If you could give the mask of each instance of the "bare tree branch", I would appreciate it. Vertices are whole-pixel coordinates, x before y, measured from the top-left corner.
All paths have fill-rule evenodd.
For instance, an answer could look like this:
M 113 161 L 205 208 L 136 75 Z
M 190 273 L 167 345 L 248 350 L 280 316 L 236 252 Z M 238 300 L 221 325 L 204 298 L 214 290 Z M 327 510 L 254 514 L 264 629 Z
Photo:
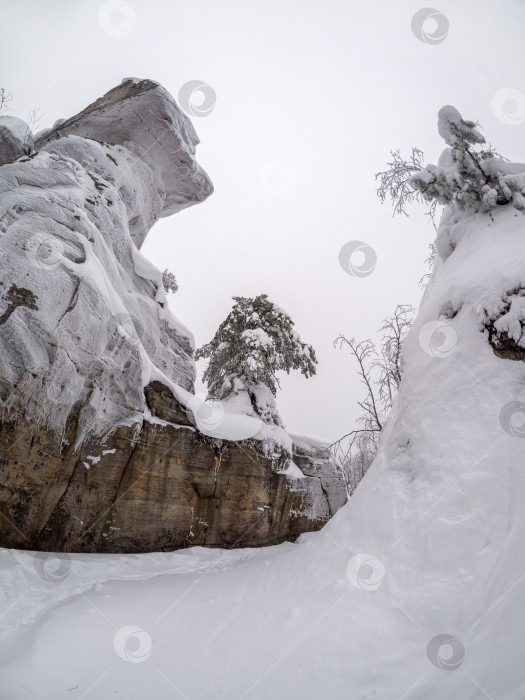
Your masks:
M 424 157 L 422 151 L 414 147 L 409 158 L 405 160 L 401 155 L 399 149 L 391 152 L 392 160 L 387 163 L 389 169 L 375 174 L 375 178 L 380 181 L 376 192 L 383 203 L 388 196 L 394 206 L 394 214 L 403 214 L 407 216 L 406 205 L 414 201 L 421 201 L 421 195 L 410 183 L 412 176 L 424 168 Z
M 30 111 L 27 116 L 26 121 L 31 132 L 34 133 L 36 132 L 39 126 L 42 121 L 44 116 L 42 112 L 38 108 Z
M 8 104 L 12 99 L 12 95 L 4 88 L 0 88 L 0 115 L 8 110 Z
M 430 253 L 425 262 L 429 267 L 432 270 L 434 264 L 437 256 L 437 249 L 434 242 L 429 245 Z M 427 285 L 431 274 L 431 271 L 430 271 L 424 275 L 419 282 L 419 286 L 424 289 Z
M 343 333 L 333 342 L 335 347 L 348 348 L 357 363 L 359 376 L 366 389 L 365 398 L 357 403 L 363 411 L 357 422 L 361 427 L 351 430 L 331 445 L 334 460 L 342 472 L 349 495 L 353 492 L 374 459 L 385 420 L 391 408 L 393 399 L 401 382 L 402 372 L 402 348 L 414 314 L 414 308 L 409 305 L 398 305 L 392 315 L 384 319 L 378 332 L 381 334 L 378 348 L 371 339 L 358 342 L 353 338 L 348 340 Z

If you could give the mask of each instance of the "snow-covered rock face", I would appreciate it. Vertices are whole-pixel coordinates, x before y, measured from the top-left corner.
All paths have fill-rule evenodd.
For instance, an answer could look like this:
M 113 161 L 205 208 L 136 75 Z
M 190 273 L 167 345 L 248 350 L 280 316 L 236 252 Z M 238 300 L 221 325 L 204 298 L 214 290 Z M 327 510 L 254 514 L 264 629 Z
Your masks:
M 22 156 L 31 154 L 34 149 L 34 143 L 32 134 L 30 128 L 23 120 L 13 117 L 4 116 L 0 118 L 0 166 L 6 164 L 13 162 Z
M 351 551 L 376 557 L 386 578 L 376 599 L 378 615 L 387 626 L 381 604 L 393 602 L 392 618 L 402 609 L 413 630 L 392 626 L 396 631 L 373 656 L 390 658 L 389 643 L 406 648 L 405 657 L 382 667 L 394 686 L 399 676 L 395 666 L 410 668 L 410 673 L 423 676 L 411 698 L 489 697 L 522 698 L 523 678 L 520 644 L 525 607 L 525 590 L 521 584 L 525 567 L 523 540 L 525 529 L 525 478 L 524 461 L 525 369 L 523 360 L 525 268 L 524 264 L 525 214 L 510 203 L 485 213 L 445 209 L 441 226 L 453 244 L 436 264 L 418 314 L 404 345 L 404 377 L 381 439 L 378 456 L 353 497 L 343 526 L 349 534 Z M 458 640 L 466 662 L 445 680 L 425 673 L 425 646 L 442 633 Z M 517 172 L 525 167 L 518 164 L 512 166 Z
M 63 430 L 74 403 L 81 403 L 77 441 L 88 435 L 104 436 L 118 424 L 141 423 L 144 404 L 142 388 L 152 365 L 184 388 L 192 389 L 194 374 L 192 335 L 167 310 L 161 275 L 137 250 L 148 230 L 158 218 L 205 199 L 213 190 L 210 180 L 194 159 L 197 137 L 189 121 L 163 87 L 150 81 L 127 81 L 79 114 L 37 139 L 38 154 L 2 167 L 0 183 L 1 277 L 0 324 L 0 370 L 4 391 L 4 411 L 21 410 L 36 422 L 58 431 Z
M 199 140 L 189 118 L 181 111 L 167 91 L 156 82 L 148 80 L 127 79 L 77 115 L 40 134 L 36 142 L 37 149 L 57 153 L 87 162 L 94 174 L 100 178 L 104 187 L 106 178 L 114 185 L 126 209 L 130 233 L 136 245 L 140 248 L 149 230 L 158 218 L 170 215 L 204 200 L 213 192 L 213 186 L 207 175 L 195 160 L 195 150 Z M 114 151 L 103 153 L 91 153 L 87 147 L 93 141 L 112 146 Z M 83 143 L 71 144 L 62 138 L 68 135 L 82 136 Z M 119 152 L 124 155 L 124 163 L 119 158 Z
M 169 312 L 161 273 L 138 252 L 150 227 L 159 219 L 205 199 L 214 190 L 208 177 L 195 160 L 196 135 L 190 122 L 163 87 L 154 82 L 128 79 L 72 119 L 62 120 L 36 138 L 36 154 L 23 150 L 15 137 L 26 126 L 9 122 L 13 162 L 0 168 L 0 513 L 0 545 L 76 551 L 145 551 L 196 544 L 214 546 L 258 546 L 295 538 L 304 531 L 321 528 L 345 500 L 341 479 L 326 453 L 326 474 L 305 457 L 305 469 L 314 471 L 299 480 L 277 472 L 269 446 L 277 440 L 269 426 L 255 416 L 235 414 L 221 406 L 210 409 L 192 393 L 195 374 L 193 335 Z M 279 440 L 293 446 L 284 429 Z

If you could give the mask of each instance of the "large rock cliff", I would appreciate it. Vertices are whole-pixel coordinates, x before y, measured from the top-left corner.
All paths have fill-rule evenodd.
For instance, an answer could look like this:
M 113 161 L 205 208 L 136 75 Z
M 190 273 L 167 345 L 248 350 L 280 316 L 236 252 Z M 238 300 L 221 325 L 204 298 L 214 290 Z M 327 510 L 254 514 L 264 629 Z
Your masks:
M 158 219 L 205 200 L 214 190 L 207 175 L 194 160 L 197 137 L 191 123 L 163 87 L 152 81 L 128 79 L 71 119 L 61 122 L 34 140 L 6 120 L 0 180 L 0 545 L 20 548 L 73 551 L 149 551 L 197 544 L 211 546 L 259 546 L 296 538 L 302 532 L 320 528 L 346 500 L 344 486 L 324 447 L 297 445 L 291 465 L 276 464 L 265 447 L 266 427 L 252 417 L 224 415 L 207 421 L 205 405 L 192 393 L 195 374 L 192 334 L 169 312 L 160 272 L 138 251 L 151 227 Z

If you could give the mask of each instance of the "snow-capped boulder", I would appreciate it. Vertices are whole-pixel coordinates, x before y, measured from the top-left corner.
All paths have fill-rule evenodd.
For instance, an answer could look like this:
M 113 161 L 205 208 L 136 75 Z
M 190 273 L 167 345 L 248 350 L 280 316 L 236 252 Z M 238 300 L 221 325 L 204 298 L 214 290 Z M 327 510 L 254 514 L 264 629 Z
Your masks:
M 34 150 L 34 143 L 31 131 L 27 123 L 18 118 L 3 115 L 0 119 L 0 166 L 14 161 L 23 156 L 32 154 Z
M 190 121 L 163 87 L 153 81 L 128 79 L 71 119 L 61 120 L 36 139 L 37 154 L 1 166 L 0 193 L 0 504 L 4 517 L 0 523 L 0 545 L 39 549 L 79 551 L 142 551 L 199 544 L 242 546 L 268 544 L 297 537 L 302 531 L 320 528 L 335 511 L 316 478 L 307 478 L 298 490 L 288 476 L 279 474 L 263 449 L 265 434 L 261 421 L 224 412 L 217 421 L 198 420 L 203 402 L 192 394 L 195 375 L 193 336 L 168 310 L 162 275 L 138 250 L 155 221 L 206 199 L 214 190 L 208 177 L 195 160 L 196 134 Z
M 302 435 L 292 435 L 293 447 L 293 462 L 301 471 L 304 476 L 312 477 L 318 479 L 322 491 L 326 494 L 328 506 L 328 512 L 333 514 L 346 503 L 347 495 L 346 487 L 341 477 L 340 471 L 332 461 L 330 455 L 330 444 L 322 440 Z

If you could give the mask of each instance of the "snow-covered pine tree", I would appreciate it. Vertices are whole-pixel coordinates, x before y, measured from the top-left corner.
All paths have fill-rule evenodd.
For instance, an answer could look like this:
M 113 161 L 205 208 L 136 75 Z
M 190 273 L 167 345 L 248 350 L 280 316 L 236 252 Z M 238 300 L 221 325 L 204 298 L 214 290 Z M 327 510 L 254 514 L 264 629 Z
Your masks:
M 409 160 L 404 160 L 398 151 L 392 151 L 393 158 L 387 170 L 376 174 L 380 183 L 377 192 L 383 202 L 388 195 L 394 204 L 394 213 L 406 213 L 405 205 L 414 200 L 423 200 L 430 204 L 430 214 L 434 213 L 436 205 L 451 205 L 451 210 L 463 210 L 488 212 L 498 205 L 512 204 L 516 209 L 525 210 L 525 176 L 521 167 L 504 160 L 492 147 L 485 145 L 485 139 L 478 129 L 476 123 L 464 119 L 455 107 L 448 105 L 441 108 L 438 114 L 438 131 L 448 146 L 440 156 L 437 165 L 429 164 L 423 167 L 423 153 L 415 147 Z
M 451 106 L 444 106 L 438 113 L 438 131 L 449 147 L 442 153 L 437 166 L 429 164 L 411 178 L 410 183 L 422 196 L 428 202 L 435 202 L 444 205 L 453 203 L 461 209 L 470 208 L 477 210 L 488 211 L 497 204 L 507 204 L 511 198 L 507 187 L 502 189 L 499 177 L 502 173 L 493 173 L 490 162 L 497 154 L 490 148 L 480 148 L 485 143 L 485 139 L 479 131 L 475 122 L 464 120 L 458 110 Z
M 209 363 L 203 378 L 208 387 L 208 399 L 224 401 L 237 400 L 237 407 L 253 413 L 267 423 L 283 426 L 274 401 L 279 383 L 276 373 L 283 371 L 300 370 L 305 377 L 315 375 L 317 362 L 314 349 L 310 345 L 303 343 L 294 328 L 294 323 L 288 314 L 269 300 L 265 293 L 254 298 L 233 297 L 235 303 L 231 311 L 219 327 L 213 339 L 207 344 L 197 350 L 196 359 L 209 358 Z
M 178 284 L 175 276 L 172 272 L 166 269 L 162 273 L 162 280 L 164 288 L 166 292 L 176 293 L 178 290 Z

